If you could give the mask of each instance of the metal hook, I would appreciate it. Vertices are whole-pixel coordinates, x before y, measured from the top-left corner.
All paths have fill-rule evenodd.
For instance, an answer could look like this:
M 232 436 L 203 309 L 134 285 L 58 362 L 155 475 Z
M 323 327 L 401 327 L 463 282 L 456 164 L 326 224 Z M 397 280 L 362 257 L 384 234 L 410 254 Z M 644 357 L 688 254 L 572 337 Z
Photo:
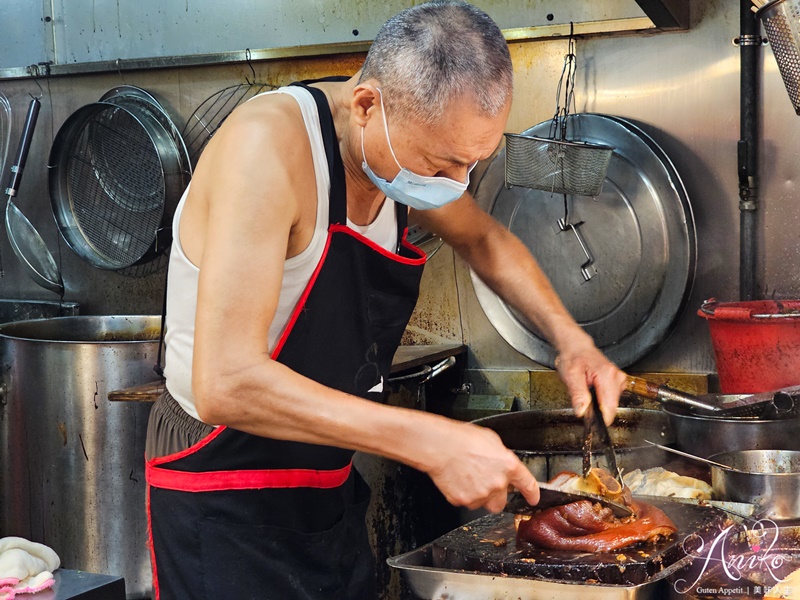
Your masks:
M 29 92 L 29 96 L 33 99 L 39 100 L 43 97 L 44 91 L 39 81 L 40 73 L 39 66 L 38 64 L 34 64 L 29 66 L 28 70 L 33 76 L 34 81 L 37 85 L 39 89 L 39 95 L 35 96 Z
M 34 95 L 29 93 L 29 96 L 33 99 L 40 100 L 43 96 L 44 91 L 40 83 L 36 77 L 34 80 L 38 87 L 39 88 L 39 92 L 38 96 L 34 96 Z
M 246 48 L 245 53 L 246 62 L 250 69 L 253 77 L 252 82 L 249 78 L 245 77 L 245 81 L 250 85 L 254 85 L 256 80 L 256 73 L 254 69 L 253 65 L 251 61 L 252 56 L 250 48 Z
M 122 74 L 120 64 L 120 60 L 118 57 L 115 61 L 115 64 L 118 74 L 119 75 L 123 85 L 127 85 L 123 75 Z

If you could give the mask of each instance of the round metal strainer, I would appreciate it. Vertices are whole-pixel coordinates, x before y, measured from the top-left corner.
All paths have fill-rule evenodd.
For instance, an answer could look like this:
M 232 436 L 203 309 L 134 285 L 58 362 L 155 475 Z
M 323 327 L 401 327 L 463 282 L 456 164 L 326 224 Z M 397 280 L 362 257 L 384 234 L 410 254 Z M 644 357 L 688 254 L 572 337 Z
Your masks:
M 55 217 L 62 235 L 69 246 L 86 261 L 99 268 L 118 270 L 148 261 L 160 255 L 170 242 L 170 222 L 174 208 L 167 199 L 179 198 L 185 186 L 179 150 L 169 132 L 149 110 L 131 103 L 123 105 L 101 101 L 83 107 L 69 117 L 57 134 L 50 156 L 50 193 Z
M 159 213 L 164 201 L 164 186 L 161 162 L 146 131 L 137 122 L 130 112 L 117 110 L 104 110 L 90 120 L 78 139 L 76 150 L 70 161 L 70 169 L 79 175 L 77 182 L 87 192 L 86 197 L 90 197 L 101 191 L 94 189 L 95 181 L 106 195 L 122 210 L 120 217 L 126 218 L 132 213 L 149 213 L 141 215 L 145 219 L 161 218 Z M 83 174 L 86 164 L 80 157 L 91 157 L 95 179 L 88 178 Z M 107 207 L 104 216 L 111 216 L 116 207 Z
M 249 82 L 230 86 L 216 92 L 204 100 L 194 111 L 187 121 L 182 133 L 184 139 L 193 164 L 196 164 L 202 151 L 224 121 L 236 107 L 262 92 L 277 89 L 272 84 Z

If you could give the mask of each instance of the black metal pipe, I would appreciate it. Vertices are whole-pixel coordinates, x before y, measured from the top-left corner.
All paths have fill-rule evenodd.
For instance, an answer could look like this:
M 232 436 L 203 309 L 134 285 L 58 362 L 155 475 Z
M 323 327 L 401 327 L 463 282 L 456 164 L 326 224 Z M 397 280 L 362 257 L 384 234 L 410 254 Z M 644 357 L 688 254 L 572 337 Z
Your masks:
M 740 138 L 738 145 L 738 164 L 740 224 L 740 300 L 754 300 L 757 295 L 757 230 L 759 177 L 758 162 L 760 96 L 759 78 L 760 50 L 762 41 L 760 24 L 751 10 L 752 0 L 740 0 Z

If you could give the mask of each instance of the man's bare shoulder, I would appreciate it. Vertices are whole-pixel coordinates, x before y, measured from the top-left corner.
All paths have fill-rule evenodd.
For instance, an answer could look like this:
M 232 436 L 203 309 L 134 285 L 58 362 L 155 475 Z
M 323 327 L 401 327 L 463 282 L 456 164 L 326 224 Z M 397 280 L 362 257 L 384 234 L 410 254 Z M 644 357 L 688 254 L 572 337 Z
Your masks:
M 247 155 L 255 154 L 262 159 L 266 156 L 285 162 L 298 157 L 297 149 L 309 145 L 303 141 L 308 137 L 300 108 L 296 101 L 288 94 L 277 93 L 260 95 L 238 107 L 231 113 L 209 143 L 207 149 L 214 158 L 229 162 L 247 160 Z M 224 156 L 213 156 L 216 154 L 224 154 Z
M 229 152 L 231 146 L 241 146 L 243 152 L 255 148 L 268 151 L 273 148 L 279 150 L 284 155 L 299 138 L 308 138 L 302 114 L 296 100 L 288 94 L 267 94 L 258 96 L 236 108 L 224 122 L 211 142 L 221 141 Z
M 275 210 L 291 212 L 293 222 L 298 218 L 302 198 L 315 197 L 314 179 L 306 176 L 314 170 L 310 144 L 299 104 L 288 94 L 277 93 L 257 96 L 234 110 L 209 142 L 199 160 L 192 183 L 192 194 L 199 197 L 200 201 L 212 208 L 218 201 L 229 207 L 233 203 L 247 210 Z

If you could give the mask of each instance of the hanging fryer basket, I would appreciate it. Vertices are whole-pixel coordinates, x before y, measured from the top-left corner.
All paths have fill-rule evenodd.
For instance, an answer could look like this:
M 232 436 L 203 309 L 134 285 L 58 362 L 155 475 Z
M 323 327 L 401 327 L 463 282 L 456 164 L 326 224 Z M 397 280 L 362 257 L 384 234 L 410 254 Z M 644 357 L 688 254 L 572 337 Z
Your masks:
M 573 26 L 571 22 L 568 48 L 556 93 L 556 111 L 551 123 L 549 138 L 520 134 L 506 134 L 505 186 L 521 186 L 567 196 L 596 196 L 600 194 L 613 152 L 613 147 L 567 138 L 568 125 L 575 106 L 576 43 Z M 561 98 L 563 91 L 563 106 Z
M 505 174 L 506 184 L 520 186 L 547 191 L 552 193 L 588 196 L 596 196 L 600 193 L 613 152 L 613 147 L 576 141 L 550 139 L 518 134 L 506 134 L 506 153 Z

